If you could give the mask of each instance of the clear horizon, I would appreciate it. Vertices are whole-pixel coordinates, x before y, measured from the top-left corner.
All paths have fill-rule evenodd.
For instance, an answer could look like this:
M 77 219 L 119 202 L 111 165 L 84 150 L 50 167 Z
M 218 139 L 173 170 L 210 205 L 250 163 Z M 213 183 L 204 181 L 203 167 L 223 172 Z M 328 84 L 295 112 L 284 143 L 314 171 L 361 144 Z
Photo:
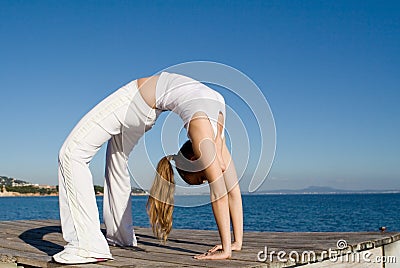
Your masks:
M 400 192 L 400 188 L 390 189 L 377 189 L 379 190 L 373 189 L 353 189 L 337 188 L 329 186 L 323 186 L 307 185 L 302 188 L 283 188 L 260 190 L 255 192 L 255 194 L 260 193 L 271 191 L 299 191 L 308 190 L 314 188 L 321 188 L 324 190 L 330 189 L 340 191 L 358 192 L 369 191 L 374 191 L 389 192 L 391 191 L 396 192 Z M 40 184 L 33 181 L 26 181 L 27 183 L 43 185 L 47 185 L 49 184 Z M 187 193 L 183 192 L 178 192 L 177 195 L 187 195 Z M 200 195 L 208 194 L 208 192 L 199 192 Z M 18 178 L 7 177 L 12 179 L 19 180 Z M 149 191 L 149 188 L 145 189 L 141 190 Z M 242 191 L 243 193 L 247 193 L 247 191 Z M 50 186 L 57 186 L 58 184 L 57 185 L 48 185 Z M 1 178 L 4 175 L 0 175 Z M 137 186 L 131 186 L 137 188 Z M 94 184 L 97 185 L 99 184 Z M 140 187 L 138 188 L 141 189 Z
M 57 184 L 57 154 L 64 140 L 81 117 L 100 101 L 121 86 L 134 79 L 151 75 L 169 66 L 188 61 L 202 60 L 219 62 L 240 70 L 256 83 L 268 101 L 275 119 L 277 138 L 276 156 L 269 175 L 259 190 L 290 189 L 301 189 L 311 185 L 353 190 L 375 189 L 379 190 L 400 189 L 400 172 L 398 153 L 400 149 L 400 87 L 400 1 L 325 1 L 313 2 L 291 1 L 222 1 L 155 1 L 150 4 L 145 1 L 112 2 L 52 1 L 27 2 L 3 1 L 0 5 L 0 33 L 3 38 L 0 44 L 1 136 L 0 175 L 52 186 Z M 167 115 L 163 115 L 145 138 L 153 165 L 163 156 L 159 146 L 159 133 Z M 144 189 L 151 184 L 154 171 L 143 163 L 142 155 L 133 151 L 129 165 L 135 177 L 148 179 Z M 105 151 L 103 147 L 91 162 L 94 184 L 103 185 Z M 227 128 L 232 136 L 232 149 L 240 151 L 240 135 L 231 118 L 227 118 Z M 225 94 L 227 103 L 245 121 L 251 119 L 246 109 L 238 104 L 232 96 Z M 242 184 L 246 186 L 255 163 L 251 162 L 243 177 Z M 242 171 L 242 159 L 237 159 L 233 157 Z M 255 147 L 261 146 L 256 140 L 250 139 Z

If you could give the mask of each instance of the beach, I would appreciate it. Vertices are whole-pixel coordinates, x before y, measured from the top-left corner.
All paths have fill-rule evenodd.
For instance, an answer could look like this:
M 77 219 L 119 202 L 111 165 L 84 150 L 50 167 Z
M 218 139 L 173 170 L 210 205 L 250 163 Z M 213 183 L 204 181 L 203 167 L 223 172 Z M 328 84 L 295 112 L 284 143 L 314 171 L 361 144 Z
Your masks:
M 0 197 L 31 197 L 36 196 L 34 197 L 45 196 L 58 196 L 58 194 L 56 193 L 48 194 L 32 193 L 28 193 L 10 192 L 1 192 L 0 195 Z

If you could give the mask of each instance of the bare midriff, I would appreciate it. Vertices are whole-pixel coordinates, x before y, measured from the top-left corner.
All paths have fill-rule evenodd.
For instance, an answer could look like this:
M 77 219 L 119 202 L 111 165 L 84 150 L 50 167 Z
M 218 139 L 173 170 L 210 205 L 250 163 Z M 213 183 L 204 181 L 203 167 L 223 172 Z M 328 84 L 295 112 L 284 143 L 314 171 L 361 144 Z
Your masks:
M 156 86 L 158 79 L 159 75 L 155 75 L 157 76 L 153 76 L 142 78 L 137 79 L 137 83 L 139 91 L 142 96 L 144 100 L 148 105 L 154 109 L 156 108 Z

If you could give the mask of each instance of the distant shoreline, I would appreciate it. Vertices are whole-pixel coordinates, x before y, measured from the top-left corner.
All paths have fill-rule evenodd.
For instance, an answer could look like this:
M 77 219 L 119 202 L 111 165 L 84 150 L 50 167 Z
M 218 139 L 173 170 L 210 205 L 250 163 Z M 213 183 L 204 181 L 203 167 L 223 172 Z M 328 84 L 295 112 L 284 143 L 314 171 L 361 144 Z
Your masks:
M 56 193 L 49 194 L 31 193 L 25 193 L 11 192 L 7 192 L 5 193 L 0 193 L 0 198 L 3 197 L 44 197 L 53 196 L 57 196 L 60 194 Z M 132 193 L 131 196 L 146 196 L 149 194 L 145 193 Z M 96 196 L 102 196 L 105 194 L 96 194 Z
M 282 192 L 276 193 L 268 193 L 264 192 L 256 193 L 241 193 L 246 196 L 269 195 L 274 196 L 297 195 L 360 195 L 364 194 L 368 195 L 381 194 L 400 194 L 400 191 L 393 191 L 391 192 L 327 192 L 329 193 L 321 192 L 307 192 L 301 193 L 303 192 L 287 193 Z M 9 192 L 5 193 L 0 193 L 0 198 L 3 197 L 41 197 L 58 196 L 58 193 L 49 194 L 31 193 L 26 193 L 22 194 L 17 192 Z M 132 193 L 131 196 L 148 196 L 148 193 Z M 199 194 L 195 196 L 208 196 L 208 194 Z M 178 194 L 175 196 L 187 196 L 189 195 L 183 194 Z M 96 194 L 96 196 L 104 196 L 104 194 Z
M 0 193 L 0 197 L 23 197 L 40 196 L 57 196 L 59 195 L 54 193 L 52 194 L 48 194 L 32 193 L 28 193 L 10 192 L 6 192 L 4 193 Z

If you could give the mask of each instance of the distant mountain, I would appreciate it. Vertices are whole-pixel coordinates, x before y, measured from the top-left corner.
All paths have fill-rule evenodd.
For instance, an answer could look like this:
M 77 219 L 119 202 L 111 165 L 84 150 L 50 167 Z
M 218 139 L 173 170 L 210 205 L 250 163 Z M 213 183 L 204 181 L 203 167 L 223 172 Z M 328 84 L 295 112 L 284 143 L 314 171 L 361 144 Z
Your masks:
M 301 189 L 290 190 L 286 189 L 275 190 L 265 191 L 256 192 L 255 194 L 348 194 L 361 193 L 359 194 L 366 193 L 400 193 L 400 190 L 396 189 L 397 190 L 349 190 L 337 189 L 332 187 L 314 186 L 309 186 L 309 187 Z
M 331 187 L 315 186 L 312 186 L 302 189 L 302 191 L 309 192 L 325 193 L 340 192 L 346 192 L 345 190 L 333 188 Z

